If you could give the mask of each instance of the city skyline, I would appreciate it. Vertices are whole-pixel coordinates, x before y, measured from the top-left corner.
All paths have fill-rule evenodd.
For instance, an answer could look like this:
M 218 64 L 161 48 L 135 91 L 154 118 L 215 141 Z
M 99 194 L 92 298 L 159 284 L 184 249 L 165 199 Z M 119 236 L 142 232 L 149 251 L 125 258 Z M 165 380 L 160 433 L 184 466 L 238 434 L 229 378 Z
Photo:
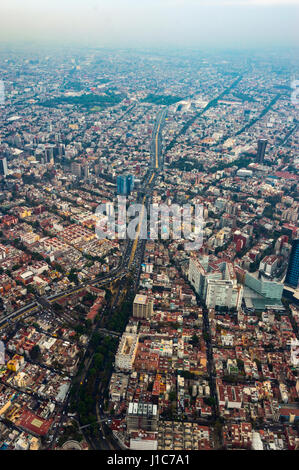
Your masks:
M 159 47 L 234 48 L 238 49 L 264 47 L 299 47 L 297 28 L 299 16 L 299 0 L 183 0 L 128 0 L 124 2 L 117 0 L 74 0 L 68 0 L 45 2 L 13 0 L 0 6 L 0 40 L 6 43 L 43 45 L 48 44 L 61 45 L 76 45 L 98 47 Z

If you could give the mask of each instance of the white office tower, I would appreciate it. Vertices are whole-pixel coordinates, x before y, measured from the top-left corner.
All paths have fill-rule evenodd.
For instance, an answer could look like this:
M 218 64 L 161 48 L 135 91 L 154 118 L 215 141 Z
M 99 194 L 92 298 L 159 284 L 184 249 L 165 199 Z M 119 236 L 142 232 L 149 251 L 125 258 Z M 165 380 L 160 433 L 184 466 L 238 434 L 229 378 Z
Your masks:
M 221 306 L 229 308 L 234 308 L 238 310 L 241 307 L 243 294 L 243 286 L 238 284 L 233 264 L 222 260 L 217 260 L 211 261 L 207 255 L 199 259 L 195 258 L 191 258 L 189 264 L 189 270 L 188 277 L 190 282 L 198 294 L 202 297 L 206 304 L 207 308 L 213 308 L 217 306 Z

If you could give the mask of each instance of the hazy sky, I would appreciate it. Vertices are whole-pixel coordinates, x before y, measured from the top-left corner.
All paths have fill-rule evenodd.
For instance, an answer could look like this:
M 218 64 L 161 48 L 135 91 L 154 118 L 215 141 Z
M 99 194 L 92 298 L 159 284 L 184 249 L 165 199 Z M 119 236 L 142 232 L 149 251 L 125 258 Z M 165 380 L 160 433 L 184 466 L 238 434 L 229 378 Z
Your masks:
M 299 0 L 7 0 L 0 3 L 0 42 L 23 41 L 65 43 L 78 43 L 83 45 L 117 47 L 149 47 L 188 46 L 201 48 L 209 46 L 218 47 L 298 46 Z

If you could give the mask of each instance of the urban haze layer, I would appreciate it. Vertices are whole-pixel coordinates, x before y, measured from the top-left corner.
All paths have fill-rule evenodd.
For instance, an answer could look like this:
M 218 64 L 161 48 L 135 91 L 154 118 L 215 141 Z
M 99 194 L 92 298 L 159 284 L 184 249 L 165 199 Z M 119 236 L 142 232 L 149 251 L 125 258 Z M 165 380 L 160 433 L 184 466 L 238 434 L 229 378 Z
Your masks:
M 0 449 L 207 450 L 221 449 L 290 450 L 299 448 L 299 326 L 298 131 L 298 68 L 291 54 L 284 51 L 228 52 L 106 50 L 98 48 L 28 51 L 15 48 L 0 54 L 0 431 Z M 180 216 L 184 206 L 202 207 L 201 244 L 194 250 L 185 247 L 196 235 L 194 226 L 188 237 L 173 237 L 173 222 L 183 225 Z M 97 236 L 98 207 L 105 204 L 116 220 L 116 232 L 107 229 L 104 237 Z M 130 207 L 140 207 L 135 239 L 126 235 Z M 148 215 L 152 206 L 165 208 L 162 216 L 150 231 Z M 119 209 L 118 201 L 124 201 L 125 213 Z M 145 236 L 141 237 L 141 226 L 145 219 Z M 171 212 L 175 204 L 180 210 L 176 215 Z

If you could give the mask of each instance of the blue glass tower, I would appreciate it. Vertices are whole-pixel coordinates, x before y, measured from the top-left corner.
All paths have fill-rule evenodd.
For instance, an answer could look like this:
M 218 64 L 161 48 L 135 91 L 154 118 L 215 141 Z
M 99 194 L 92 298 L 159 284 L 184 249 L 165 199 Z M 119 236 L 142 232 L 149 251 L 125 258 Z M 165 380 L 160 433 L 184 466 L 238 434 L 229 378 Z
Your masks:
M 259 139 L 258 142 L 257 158 L 257 162 L 261 164 L 263 163 L 264 159 L 265 151 L 267 144 L 267 139 Z
M 133 191 L 134 187 L 134 175 L 120 175 L 118 176 L 117 177 L 117 193 L 121 195 L 127 195 L 131 193 Z
M 293 240 L 292 247 L 292 248 L 290 256 L 289 263 L 286 276 L 285 281 L 286 284 L 297 289 L 299 277 L 299 239 Z
M 127 182 L 128 192 L 129 194 L 133 191 L 134 187 L 134 175 L 128 175 L 127 178 Z
M 127 185 L 126 176 L 120 175 L 118 176 L 117 177 L 117 193 L 121 195 L 126 195 L 127 193 Z

